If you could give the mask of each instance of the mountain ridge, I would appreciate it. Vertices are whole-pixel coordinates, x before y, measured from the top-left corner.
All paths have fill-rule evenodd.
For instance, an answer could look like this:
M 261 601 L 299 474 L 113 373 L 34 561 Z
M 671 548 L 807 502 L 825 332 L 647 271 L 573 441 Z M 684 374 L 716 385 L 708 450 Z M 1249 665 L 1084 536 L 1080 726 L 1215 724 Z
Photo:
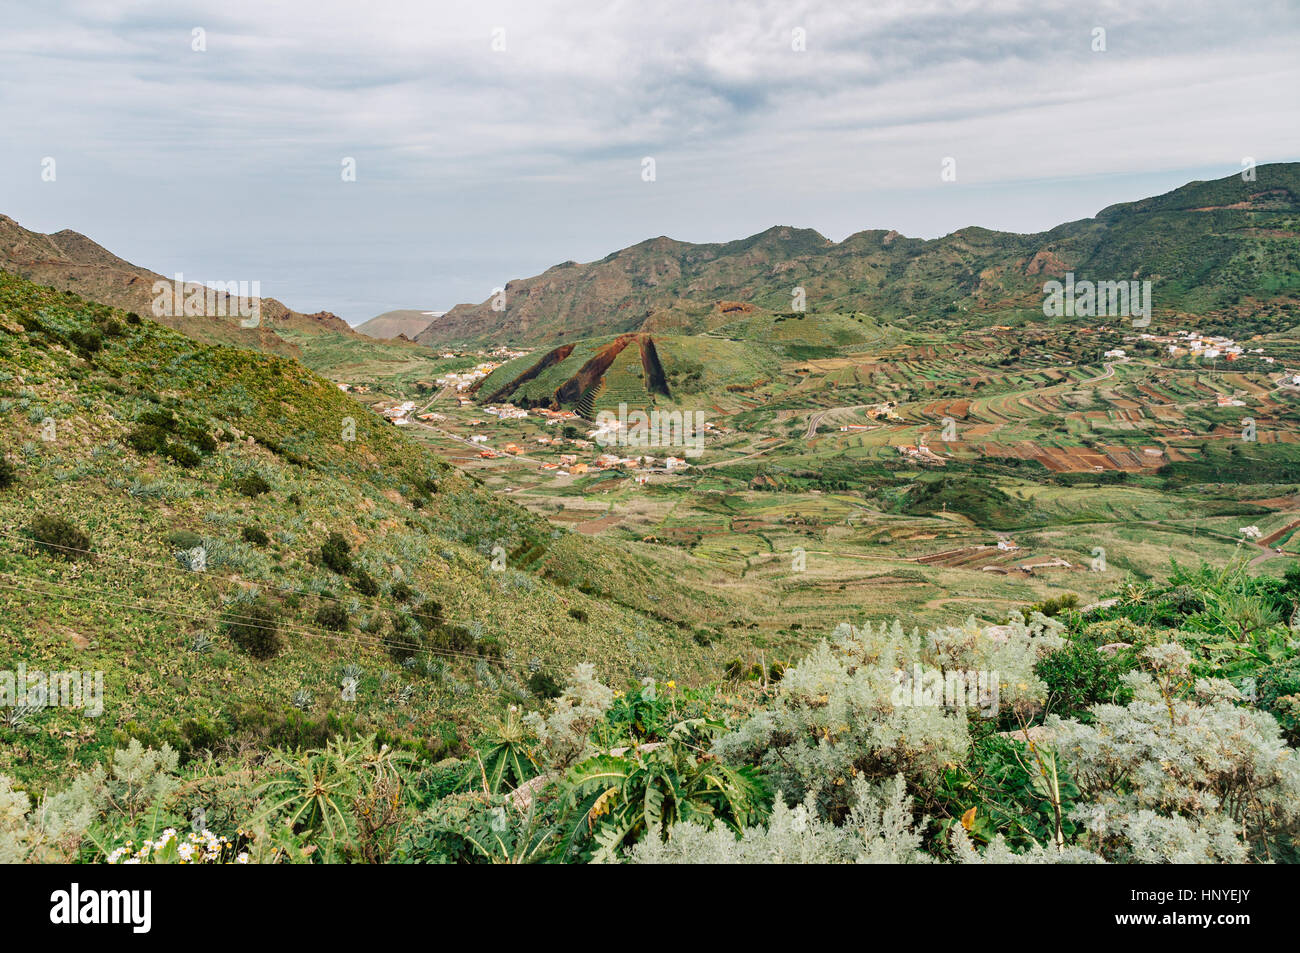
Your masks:
M 1242 294 L 1285 289 L 1252 286 L 1239 261 L 1252 240 L 1269 239 L 1265 252 L 1283 273 L 1300 271 L 1295 215 L 1300 212 L 1300 163 L 1257 166 L 1253 182 L 1236 175 L 1216 180 L 1190 182 L 1161 195 L 1106 206 L 1094 216 L 1033 233 L 1001 232 L 973 224 L 936 239 L 908 238 L 895 230 L 864 229 L 836 243 L 812 229 L 780 224 L 732 242 L 694 244 L 657 235 L 588 263 L 562 262 L 535 276 L 505 283 L 505 310 L 493 310 L 494 300 L 457 305 L 415 337 L 423 345 L 507 340 L 542 346 L 577 337 L 656 330 L 665 323 L 691 333 L 711 329 L 706 312 L 721 299 L 741 300 L 775 311 L 795 310 L 794 288 L 804 288 L 809 310 L 867 310 L 887 319 L 915 315 L 926 321 L 960 310 L 986 312 L 1011 304 L 1030 307 L 1045 278 L 1085 269 L 1107 279 L 1178 274 L 1183 278 L 1165 288 L 1164 307 L 1203 313 L 1237 305 Z M 1281 228 L 1282 235 L 1262 236 L 1242 229 L 1270 225 Z M 1186 294 L 1192 284 L 1209 285 L 1208 293 Z
M 239 316 L 219 317 L 153 314 L 154 282 L 162 281 L 170 283 L 174 280 L 121 258 L 87 236 L 69 228 L 46 234 L 26 229 L 10 216 L 0 214 L 0 268 L 28 279 L 108 305 L 144 315 L 206 343 L 224 343 L 297 358 L 300 349 L 276 332 L 276 328 L 309 333 L 323 332 L 351 336 L 358 335 L 340 316 L 324 311 L 311 314 L 294 311 L 275 298 L 259 297 L 259 326 L 242 328 Z M 187 294 L 200 285 L 195 281 L 184 283 Z

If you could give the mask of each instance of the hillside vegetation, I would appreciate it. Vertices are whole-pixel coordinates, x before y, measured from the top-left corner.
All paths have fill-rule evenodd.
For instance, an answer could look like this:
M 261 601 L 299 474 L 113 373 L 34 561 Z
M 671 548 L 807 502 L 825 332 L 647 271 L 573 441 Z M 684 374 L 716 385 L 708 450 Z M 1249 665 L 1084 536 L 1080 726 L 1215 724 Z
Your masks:
M 173 747 L 184 760 L 202 751 L 246 744 L 322 742 L 333 734 L 377 733 L 391 744 L 433 761 L 460 749 L 473 723 L 501 706 L 526 703 L 579 660 L 591 660 L 606 678 L 630 674 L 691 680 L 721 669 L 715 650 L 701 650 L 687 621 L 701 609 L 687 594 L 661 593 L 632 556 L 596 540 L 577 539 L 493 494 L 401 434 L 298 363 L 250 351 L 201 344 L 148 320 L 0 273 L 0 410 L 4 480 L 0 493 L 0 624 L 11 660 L 35 671 L 104 671 L 106 713 L 96 720 L 61 708 L 7 713 L 9 744 L 0 747 L 0 769 L 40 788 L 70 767 L 92 764 L 130 738 Z M 356 677 L 356 701 L 343 700 L 341 685 Z
M 715 863 L 1204 863 L 1293 862 L 1300 819 L 1300 672 L 1295 662 L 1300 573 L 1279 581 L 1251 578 L 1241 565 L 1191 570 L 1174 565 L 1167 584 L 1122 587 L 1105 607 L 1079 611 L 1065 598 L 991 628 L 968 622 L 921 632 L 896 623 L 841 625 L 796 665 L 732 673 L 728 682 L 692 690 L 652 678 L 613 689 L 587 663 L 575 667 L 554 699 L 525 712 L 513 707 L 474 740 L 474 756 L 430 765 L 371 736 L 179 761 L 172 747 L 123 743 L 103 765 L 82 773 L 37 804 L 0 773 L 0 861 L 523 863 L 552 862 Z M 942 685 L 972 685 L 965 695 Z

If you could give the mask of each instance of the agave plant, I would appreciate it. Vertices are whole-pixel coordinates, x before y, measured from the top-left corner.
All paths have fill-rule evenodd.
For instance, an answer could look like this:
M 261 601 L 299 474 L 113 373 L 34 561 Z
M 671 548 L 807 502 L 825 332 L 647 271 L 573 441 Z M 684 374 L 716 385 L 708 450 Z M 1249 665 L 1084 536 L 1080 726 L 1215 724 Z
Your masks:
M 566 780 L 569 798 L 565 824 L 568 834 L 568 850 L 573 852 L 588 834 L 597 846 L 592 859 L 596 861 L 615 861 L 619 850 L 647 836 L 659 836 L 674 824 L 690 820 L 708 827 L 720 821 L 736 831 L 766 818 L 769 799 L 767 788 L 757 770 L 749 766 L 731 768 L 705 749 L 701 742 L 726 729 L 720 721 L 693 719 L 675 724 L 662 744 L 629 747 L 621 754 L 599 754 L 571 768 Z
M 259 790 L 265 800 L 259 819 L 275 819 L 320 841 L 327 860 L 333 859 L 351 837 L 355 821 L 351 809 L 356 799 L 379 786 L 390 786 L 401 779 L 400 770 L 410 756 L 392 751 L 386 745 L 376 751 L 373 736 L 348 741 L 336 736 L 322 749 L 307 751 L 290 757 L 280 752 L 273 753 L 272 762 L 279 772 Z
M 31 724 L 28 719 L 43 710 L 44 706 L 39 705 L 21 704 L 15 706 L 4 713 L 2 721 L 9 730 L 28 734 L 34 733 L 38 730 L 35 725 Z
M 466 785 L 470 787 L 479 786 L 488 793 L 495 794 L 512 790 L 538 775 L 541 769 L 533 752 L 532 739 L 519 716 L 517 707 L 511 705 L 504 722 L 499 723 L 496 731 L 486 739 L 486 746 L 479 751 L 477 761 L 466 778 Z

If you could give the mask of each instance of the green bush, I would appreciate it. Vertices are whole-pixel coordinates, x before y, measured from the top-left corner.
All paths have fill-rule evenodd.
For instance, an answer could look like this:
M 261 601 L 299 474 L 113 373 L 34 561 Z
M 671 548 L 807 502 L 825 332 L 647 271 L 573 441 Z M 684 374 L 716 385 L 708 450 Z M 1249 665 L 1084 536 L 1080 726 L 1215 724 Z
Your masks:
M 1293 657 L 1267 666 L 1261 669 L 1256 682 L 1258 706 L 1271 713 L 1278 722 L 1291 746 L 1300 745 L 1300 658 Z
M 1079 604 L 1079 598 L 1077 594 L 1071 593 L 1066 593 L 1059 596 L 1049 598 L 1039 603 L 1032 605 L 1026 615 L 1031 615 L 1035 611 L 1041 612 L 1046 617 L 1053 618 L 1057 616 L 1063 611 L 1069 609 L 1077 609 Z
M 35 517 L 27 528 L 27 534 L 39 548 L 51 554 L 67 559 L 79 558 L 90 554 L 91 542 L 89 535 L 64 518 L 45 515 Z
M 441 604 L 434 600 L 427 600 L 412 610 L 411 616 L 420 627 L 426 632 L 432 632 L 442 627 L 444 623 Z
M 405 603 L 409 601 L 414 597 L 414 593 L 410 586 L 403 582 L 397 582 L 390 588 L 390 595 L 393 600 L 400 603 Z
M 563 687 L 551 673 L 543 670 L 533 673 L 529 678 L 527 684 L 529 691 L 536 697 L 542 699 L 558 698 L 563 691 Z
M 139 453 L 162 455 L 187 468 L 197 466 L 203 457 L 216 451 L 217 445 L 215 439 L 200 426 L 179 418 L 170 410 L 163 408 L 149 408 L 137 416 L 135 428 L 126 437 L 127 443 Z
M 137 427 L 128 434 L 126 441 L 133 449 L 142 454 L 155 454 L 160 453 L 165 449 L 167 441 L 167 435 L 165 431 L 156 426 L 145 425 Z
M 395 614 L 391 619 L 390 627 L 385 631 L 383 642 L 386 650 L 395 661 L 402 662 L 415 656 L 422 649 L 423 638 L 421 632 L 411 625 L 409 618 Z
M 282 644 L 278 631 L 278 614 L 273 606 L 260 600 L 252 605 L 233 607 L 223 614 L 222 621 L 224 631 L 236 646 L 252 657 L 265 660 L 274 657 L 280 651 Z
M 331 532 L 320 548 L 320 560 L 323 565 L 342 575 L 348 574 L 352 568 L 350 556 L 350 545 L 344 537 L 338 532 Z
M 187 530 L 178 530 L 167 533 L 166 541 L 173 549 L 187 551 L 194 549 L 202 544 L 203 539 L 200 534 Z
M 319 608 L 314 618 L 315 625 L 334 631 L 343 631 L 348 628 L 349 618 L 347 611 L 338 603 L 331 602 L 323 605 Z
M 1046 712 L 1087 720 L 1087 709 L 1098 704 L 1125 704 L 1131 695 L 1122 683 L 1122 674 L 1136 667 L 1129 652 L 1121 650 L 1110 656 L 1088 642 L 1068 641 L 1060 650 L 1047 654 L 1036 663 L 1035 672 L 1048 688 Z
M 353 572 L 353 588 L 359 593 L 368 597 L 374 597 L 379 595 L 380 591 L 379 585 L 375 581 L 369 574 L 362 569 L 358 568 Z
M 88 357 L 102 349 L 104 341 L 104 334 L 97 329 L 83 330 L 79 329 L 68 333 L 68 340 L 82 357 Z
M 0 454 L 0 489 L 6 489 L 14 485 L 17 481 L 17 470 L 7 458 Z
M 241 535 L 245 541 L 258 546 L 263 546 L 269 544 L 269 537 L 261 528 L 251 526 L 242 528 Z
M 200 464 L 202 460 L 201 454 L 192 447 L 186 444 L 177 442 L 168 442 L 162 454 L 183 468 L 191 468 Z
M 430 642 L 431 646 L 442 651 L 461 652 L 472 652 L 475 648 L 475 641 L 471 633 L 464 626 L 454 625 L 444 625 L 431 635 Z
M 267 480 L 258 473 L 252 472 L 237 478 L 233 483 L 234 489 L 240 494 L 250 498 L 254 498 L 269 492 L 271 487 Z

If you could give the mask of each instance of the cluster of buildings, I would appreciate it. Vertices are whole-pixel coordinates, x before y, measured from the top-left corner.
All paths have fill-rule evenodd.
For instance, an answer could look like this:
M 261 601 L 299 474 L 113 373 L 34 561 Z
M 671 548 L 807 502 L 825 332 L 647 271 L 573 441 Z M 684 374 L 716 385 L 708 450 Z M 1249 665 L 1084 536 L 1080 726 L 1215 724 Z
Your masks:
M 488 415 L 497 417 L 502 420 L 511 419 L 526 419 L 529 415 L 528 411 L 522 408 L 518 408 L 511 404 L 505 404 L 501 405 L 491 405 L 483 408 L 483 412 Z
M 1274 363 L 1273 358 L 1263 356 L 1263 348 L 1256 348 L 1248 350 L 1229 337 L 1220 335 L 1206 335 L 1194 330 L 1179 330 L 1169 334 L 1159 335 L 1144 333 L 1137 336 L 1140 340 L 1163 345 L 1171 357 L 1189 356 L 1209 360 L 1223 359 L 1229 361 L 1234 361 L 1246 354 L 1259 355 L 1264 363 Z M 1107 352 L 1108 357 L 1113 352 Z
M 447 373 L 435 379 L 436 384 L 440 387 L 451 387 L 458 393 L 464 393 L 476 383 L 486 377 L 499 366 L 501 362 L 484 361 L 467 370 Z
M 901 455 L 917 462 L 931 464 L 946 465 L 946 461 L 924 445 L 917 446 L 909 445 L 899 445 L 897 448 Z
M 534 408 L 530 411 L 516 406 L 510 403 L 495 405 L 490 405 L 483 408 L 484 413 L 498 418 L 502 420 L 515 419 L 524 419 L 534 416 L 545 419 L 548 425 L 554 425 L 566 421 L 576 420 L 580 418 L 576 412 L 569 410 L 553 410 L 549 408 Z M 472 425 L 482 421 L 470 421 Z
M 661 468 L 656 459 L 649 456 L 621 457 L 615 454 L 606 453 L 598 456 L 592 464 L 579 461 L 576 454 L 561 454 L 558 462 L 543 463 L 540 468 L 543 471 L 569 475 L 581 475 L 594 471 L 605 471 L 619 469 L 642 471 L 635 474 L 636 482 L 643 484 L 649 479 L 646 471 L 662 469 L 671 472 L 690 466 L 685 459 L 672 456 L 665 457 Z
M 406 401 L 399 405 L 382 410 L 381 413 L 388 421 L 398 426 L 406 426 L 411 423 L 410 414 L 415 408 L 415 403 L 412 401 Z

